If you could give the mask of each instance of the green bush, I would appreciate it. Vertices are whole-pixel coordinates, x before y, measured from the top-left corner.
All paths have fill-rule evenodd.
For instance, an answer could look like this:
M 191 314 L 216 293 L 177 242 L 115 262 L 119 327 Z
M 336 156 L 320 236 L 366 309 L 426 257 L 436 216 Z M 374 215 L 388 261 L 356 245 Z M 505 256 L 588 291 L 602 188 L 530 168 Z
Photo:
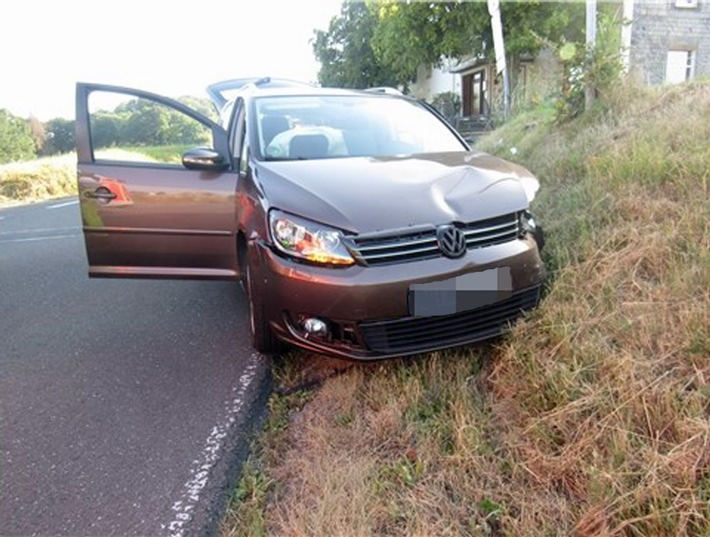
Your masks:
M 574 47 L 571 43 L 560 49 L 560 56 L 565 66 L 566 78 L 562 94 L 562 98 L 557 101 L 557 119 L 561 123 L 571 120 L 583 112 L 585 104 L 585 88 L 587 83 L 591 84 L 596 96 L 608 94 L 620 81 L 623 70 L 621 55 L 620 29 L 621 23 L 615 14 L 602 13 L 599 18 L 596 44 L 593 50 L 588 50 L 583 47 Z M 570 54 L 568 60 L 565 54 Z
M 0 164 L 16 161 L 31 159 L 35 157 L 35 143 L 29 125 L 26 121 L 11 114 L 6 109 L 0 109 Z
M 462 104 L 460 94 L 453 92 L 443 92 L 434 96 L 432 102 L 432 106 L 450 122 L 452 122 L 460 113 Z

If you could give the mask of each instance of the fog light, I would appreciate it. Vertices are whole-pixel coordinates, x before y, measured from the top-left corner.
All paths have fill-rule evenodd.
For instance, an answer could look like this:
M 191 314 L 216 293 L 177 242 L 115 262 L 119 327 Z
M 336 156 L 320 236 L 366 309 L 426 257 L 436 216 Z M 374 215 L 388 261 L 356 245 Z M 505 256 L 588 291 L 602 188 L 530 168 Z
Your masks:
M 317 318 L 305 318 L 302 322 L 303 329 L 310 335 L 323 336 L 328 333 L 328 327 L 326 323 L 322 320 Z

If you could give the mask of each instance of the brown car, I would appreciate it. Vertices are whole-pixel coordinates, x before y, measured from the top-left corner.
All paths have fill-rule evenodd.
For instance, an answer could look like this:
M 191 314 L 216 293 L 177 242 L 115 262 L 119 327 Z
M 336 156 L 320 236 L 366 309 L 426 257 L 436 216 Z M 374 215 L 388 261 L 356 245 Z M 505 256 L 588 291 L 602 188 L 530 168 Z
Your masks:
M 269 78 L 221 82 L 208 89 L 222 116 L 221 125 L 180 102 L 138 90 L 84 83 L 77 84 L 77 141 L 79 189 L 89 269 L 91 277 L 198 278 L 242 280 L 249 300 L 253 345 L 259 352 L 275 352 L 284 342 L 336 356 L 360 359 L 385 358 L 462 345 L 497 335 L 522 312 L 537 305 L 545 268 L 540 257 L 542 235 L 529 210 L 539 184 L 527 169 L 470 149 L 461 136 L 428 105 L 390 91 L 356 91 L 320 88 Z M 117 94 L 157 104 L 196 123 L 210 137 L 203 147 L 185 150 L 179 163 L 104 158 L 97 144 L 101 112 L 93 112 L 89 101 L 95 93 Z

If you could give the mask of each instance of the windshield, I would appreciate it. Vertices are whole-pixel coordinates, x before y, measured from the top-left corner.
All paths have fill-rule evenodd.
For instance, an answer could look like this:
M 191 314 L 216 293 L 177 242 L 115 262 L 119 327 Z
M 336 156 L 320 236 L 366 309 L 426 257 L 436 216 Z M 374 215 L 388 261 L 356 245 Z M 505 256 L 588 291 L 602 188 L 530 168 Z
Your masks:
M 389 156 L 452 151 L 466 151 L 467 149 L 444 123 L 422 105 L 405 99 L 363 95 L 348 96 L 295 96 L 261 97 L 256 100 L 256 112 L 259 152 L 264 160 L 292 160 L 360 156 Z

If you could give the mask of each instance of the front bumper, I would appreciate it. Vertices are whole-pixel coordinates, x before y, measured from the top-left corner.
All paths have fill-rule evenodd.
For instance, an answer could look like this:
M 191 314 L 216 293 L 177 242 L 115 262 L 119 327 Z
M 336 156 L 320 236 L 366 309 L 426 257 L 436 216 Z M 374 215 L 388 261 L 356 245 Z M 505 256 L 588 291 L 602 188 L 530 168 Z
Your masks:
M 539 300 L 539 289 L 545 275 L 537 244 L 532 236 L 506 243 L 469 251 L 460 259 L 436 258 L 407 263 L 368 267 L 356 265 L 345 268 L 334 268 L 306 265 L 278 255 L 267 244 L 255 242 L 259 288 L 270 327 L 279 338 L 294 345 L 314 351 L 351 359 L 379 359 L 430 351 L 470 343 L 498 335 L 521 311 L 535 307 Z M 414 317 L 409 314 L 408 292 L 411 285 L 445 280 L 498 267 L 510 267 L 512 294 L 497 302 L 468 311 L 435 317 Z M 327 337 L 315 337 L 302 330 L 301 321 L 309 317 L 316 317 L 326 321 L 330 329 Z

